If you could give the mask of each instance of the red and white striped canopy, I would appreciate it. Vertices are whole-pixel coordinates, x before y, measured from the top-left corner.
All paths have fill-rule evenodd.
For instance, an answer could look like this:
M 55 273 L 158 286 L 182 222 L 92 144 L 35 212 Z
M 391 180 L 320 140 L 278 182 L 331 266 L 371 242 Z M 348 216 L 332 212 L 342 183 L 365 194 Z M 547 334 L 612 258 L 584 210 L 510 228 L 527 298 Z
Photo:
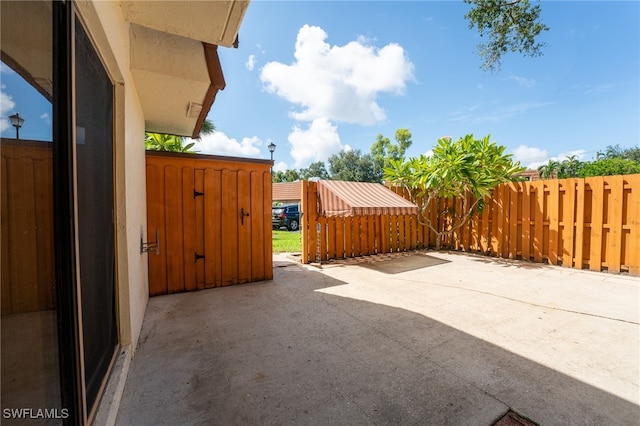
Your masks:
M 318 183 L 319 215 L 326 217 L 373 215 L 415 215 L 419 212 L 417 206 L 378 183 L 373 183 L 342 181 L 320 180 Z

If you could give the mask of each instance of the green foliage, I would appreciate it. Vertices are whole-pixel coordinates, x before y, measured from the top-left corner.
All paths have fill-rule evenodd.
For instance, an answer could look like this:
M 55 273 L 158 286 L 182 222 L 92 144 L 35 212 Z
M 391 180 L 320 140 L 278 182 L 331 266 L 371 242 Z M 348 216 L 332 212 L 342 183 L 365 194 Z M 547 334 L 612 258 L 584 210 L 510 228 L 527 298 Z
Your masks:
M 542 165 L 538 167 L 537 172 L 538 170 L 538 176 L 542 179 L 550 179 L 557 178 L 557 174 L 560 164 L 560 163 L 554 160 L 549 159 L 547 164 Z
M 342 151 L 329 157 L 329 169 L 331 180 L 337 180 L 361 182 L 380 182 L 381 172 L 376 173 L 373 159 L 370 154 L 363 155 L 360 150 L 353 150 L 349 151 Z
M 547 31 L 548 27 L 540 21 L 540 6 L 530 4 L 529 0 L 463 0 L 472 7 L 465 16 L 469 23 L 470 28 L 477 27 L 480 36 L 489 38 L 487 43 L 482 43 L 478 46 L 480 55 L 483 61 L 482 69 L 494 71 L 500 69 L 502 56 L 509 52 L 517 52 L 527 56 L 534 57 L 541 56 L 545 43 L 535 41 L 542 31 Z
M 559 163 L 557 177 L 560 179 L 578 177 L 580 171 L 584 163 L 580 162 L 575 155 L 567 157 L 567 159 Z
M 164 151 L 190 153 L 195 153 L 195 151 L 190 151 L 194 144 L 193 142 L 183 146 L 184 139 L 179 136 L 155 133 L 149 132 L 145 132 L 145 149 L 149 150 Z
M 196 153 L 197 151 L 190 150 L 195 145 L 194 141 L 184 146 L 185 139 L 184 137 L 173 135 L 149 132 L 145 132 L 145 149 L 148 150 L 164 151 L 188 153 Z M 205 119 L 201 129 L 201 134 L 207 135 L 215 133 L 215 126 L 213 122 L 208 119 Z
M 617 158 L 632 160 L 640 163 L 640 147 L 638 146 L 627 148 L 620 147 L 617 143 L 615 146 L 609 145 L 606 149 L 604 156 L 606 159 Z
M 300 175 L 297 170 L 293 169 L 288 169 L 285 171 L 274 171 L 272 176 L 272 180 L 274 183 L 281 182 L 293 182 L 301 179 Z
M 381 134 L 377 135 L 376 142 L 371 146 L 370 153 L 374 163 L 374 172 L 380 175 L 381 179 L 382 172 L 389 164 L 389 160 L 404 160 L 406 151 L 412 144 L 412 136 L 409 130 L 405 128 L 401 128 L 396 131 L 395 136 L 396 143 L 392 143 L 389 138 L 385 137 Z
M 613 146 L 609 145 L 604 153 L 598 152 L 598 160 L 590 162 L 582 162 L 578 160 L 576 156 L 570 156 L 561 162 L 550 159 L 547 164 L 543 165 L 538 168 L 538 173 L 541 179 L 550 179 L 557 178 L 561 179 L 570 178 L 580 178 L 596 176 L 605 176 L 620 175 L 640 173 L 640 149 L 638 146 L 629 148 L 623 148 L 618 145 Z
M 205 119 L 201 128 L 201 129 L 200 133 L 205 135 L 214 134 L 216 129 L 214 123 L 208 119 Z
M 324 162 L 320 161 L 313 163 L 307 168 L 300 169 L 300 179 L 308 180 L 312 178 L 329 179 L 329 175 L 326 169 Z
M 450 138 L 441 138 L 433 149 L 433 155 L 429 157 L 422 155 L 404 162 L 400 160 L 391 160 L 389 167 L 385 168 L 384 178 L 390 183 L 402 186 L 420 208 L 420 221 L 425 224 L 438 235 L 436 248 L 439 248 L 441 237 L 452 233 L 466 223 L 477 209 L 482 197 L 490 194 L 491 189 L 501 183 L 514 180 L 517 174 L 525 170 L 518 162 L 514 163 L 510 154 L 505 154 L 505 147 L 490 141 L 490 136 L 475 140 L 472 134 L 454 141 Z M 440 208 L 443 198 L 457 198 L 462 200 L 461 210 Z M 440 225 L 431 222 L 432 200 L 436 200 L 438 221 Z M 467 200 L 466 193 L 470 193 L 474 196 L 472 201 Z
M 606 158 L 596 161 L 583 163 L 576 177 L 607 176 L 633 174 L 640 173 L 640 162 L 629 159 L 619 158 Z

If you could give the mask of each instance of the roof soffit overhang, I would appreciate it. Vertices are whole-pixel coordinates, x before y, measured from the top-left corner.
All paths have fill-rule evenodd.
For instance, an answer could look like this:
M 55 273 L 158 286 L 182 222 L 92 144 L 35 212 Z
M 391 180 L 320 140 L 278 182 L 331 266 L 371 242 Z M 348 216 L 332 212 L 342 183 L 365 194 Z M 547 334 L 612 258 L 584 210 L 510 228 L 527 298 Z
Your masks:
M 198 137 L 203 123 L 215 99 L 217 92 L 226 86 L 217 51 L 217 45 L 232 47 L 236 39 L 238 30 L 250 1 L 136 1 L 120 1 L 124 19 L 130 22 L 130 40 L 131 70 L 145 116 L 145 126 L 147 131 L 185 136 Z

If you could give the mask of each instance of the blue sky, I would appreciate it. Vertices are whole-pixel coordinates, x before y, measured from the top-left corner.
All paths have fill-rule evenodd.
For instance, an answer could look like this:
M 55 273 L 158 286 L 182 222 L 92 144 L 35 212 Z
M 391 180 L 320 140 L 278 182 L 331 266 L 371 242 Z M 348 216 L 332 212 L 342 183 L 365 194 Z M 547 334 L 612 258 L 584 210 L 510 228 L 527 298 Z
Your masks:
M 380 2 L 376 1 L 322 2 L 292 2 L 252 1 L 239 32 L 240 49 L 219 49 L 227 86 L 218 96 L 209 117 L 215 122 L 219 135 L 204 139 L 200 150 L 268 158 L 268 138 L 278 146 L 274 155 L 277 169 L 306 167 L 310 162 L 322 160 L 344 148 L 367 152 L 379 133 L 392 138 L 397 128 L 408 128 L 414 137 L 409 157 L 428 152 L 440 136 L 459 137 L 469 133 L 479 136 L 489 134 L 525 165 L 535 166 L 551 158 L 575 154 L 588 161 L 608 145 L 636 146 L 640 141 L 640 2 L 541 2 L 543 20 L 550 28 L 541 39 L 548 44 L 542 57 L 528 59 L 513 53 L 505 56 L 500 73 L 483 72 L 476 48 L 481 39 L 475 30 L 470 30 L 464 16 L 469 7 L 461 1 Z
M 481 39 L 476 30 L 470 30 L 464 16 L 469 7 L 461 1 L 270 1 L 252 0 L 240 30 L 238 49 L 219 48 L 227 88 L 219 93 L 209 116 L 218 131 L 197 143 L 196 149 L 203 153 L 269 158 L 267 147 L 270 139 L 278 146 L 274 155 L 276 170 L 305 167 L 344 149 L 361 149 L 366 154 L 379 133 L 391 138 L 398 128 L 409 128 L 414 138 L 408 157 L 428 152 L 440 136 L 458 137 L 471 133 L 479 137 L 489 134 L 526 166 L 535 167 L 551 158 L 560 159 L 573 153 L 584 161 L 594 159 L 596 152 L 611 144 L 630 146 L 640 145 L 640 2 L 541 1 L 543 21 L 551 28 L 540 39 L 548 44 L 540 58 L 526 58 L 513 53 L 505 56 L 499 73 L 483 72 L 476 48 Z M 2 68 L 2 117 L 21 111 L 22 95 L 12 92 L 11 75 Z M 20 135 L 45 134 L 51 113 L 44 107 L 32 112 Z M 14 131 L 4 119 L 1 135 L 14 137 Z

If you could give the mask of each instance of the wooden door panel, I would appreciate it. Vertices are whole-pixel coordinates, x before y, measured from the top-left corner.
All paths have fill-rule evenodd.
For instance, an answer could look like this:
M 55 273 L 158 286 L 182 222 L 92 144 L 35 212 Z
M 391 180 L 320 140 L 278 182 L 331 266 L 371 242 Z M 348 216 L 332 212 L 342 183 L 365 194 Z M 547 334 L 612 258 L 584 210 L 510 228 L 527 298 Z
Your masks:
M 194 171 L 195 201 L 195 227 L 196 231 L 195 240 L 195 251 L 199 254 L 205 254 L 205 244 L 204 239 L 205 233 L 204 218 L 204 169 L 197 169 Z M 205 289 L 205 267 L 206 257 L 196 262 L 196 288 L 200 290 Z M 195 196 L 195 194 L 203 194 L 201 195 Z
M 165 166 L 165 215 L 166 255 L 167 269 L 166 273 L 167 281 L 167 292 L 170 293 L 184 291 L 184 264 L 183 241 L 183 232 L 182 183 L 182 175 L 181 170 L 173 166 Z
M 158 230 L 158 247 L 159 255 L 151 254 L 148 257 L 149 275 L 149 291 L 150 295 L 158 295 L 167 293 L 166 254 L 167 247 L 166 242 L 165 222 L 164 213 L 165 194 L 164 187 L 164 167 L 156 164 L 149 164 L 146 169 L 147 191 L 147 242 L 154 238 L 156 230 Z
M 196 208 L 195 185 L 195 170 L 191 167 L 182 167 L 182 186 L 181 190 L 183 214 L 182 229 L 183 235 L 183 248 L 184 282 L 184 291 L 192 291 L 197 288 L 196 281 L 196 265 L 198 262 L 195 257 L 196 251 Z M 202 264 L 202 259 L 198 261 Z
M 205 257 L 204 261 L 205 267 L 205 289 L 222 285 L 222 260 L 221 256 L 222 248 L 222 232 L 221 228 L 222 206 L 222 201 L 221 197 L 222 189 L 222 171 L 208 168 L 204 170 L 204 190 L 205 196 L 203 197 L 204 211 L 204 247 Z
M 267 164 L 246 164 L 242 162 L 213 161 L 206 159 L 198 160 L 198 156 L 172 156 L 165 154 L 147 154 L 147 174 L 148 234 L 151 241 L 157 225 L 159 232 L 159 242 L 160 254 L 149 253 L 150 295 L 171 293 L 244 283 L 272 278 L 271 215 L 271 176 Z M 204 257 L 196 261 L 196 253 Z
M 251 281 L 261 280 L 264 279 L 264 247 L 265 241 L 264 222 L 263 187 L 263 178 L 262 173 L 256 171 L 252 171 L 250 176 L 251 196 L 250 204 L 251 214 L 250 220 L 251 224 L 251 239 L 250 243 L 251 257 Z
M 238 210 L 238 175 L 237 171 L 229 170 L 222 170 L 222 191 L 221 195 L 222 207 L 221 221 L 222 223 L 222 236 L 223 248 L 220 253 L 222 258 L 222 285 L 237 284 L 238 280 L 238 225 L 239 219 Z
M 245 283 L 251 281 L 252 257 L 251 247 L 252 231 L 252 226 L 251 217 L 256 213 L 251 210 L 251 187 L 250 174 L 246 171 L 242 170 L 238 172 L 238 196 L 237 215 L 239 215 L 240 221 L 237 234 L 238 242 L 237 263 L 238 261 L 238 283 Z

